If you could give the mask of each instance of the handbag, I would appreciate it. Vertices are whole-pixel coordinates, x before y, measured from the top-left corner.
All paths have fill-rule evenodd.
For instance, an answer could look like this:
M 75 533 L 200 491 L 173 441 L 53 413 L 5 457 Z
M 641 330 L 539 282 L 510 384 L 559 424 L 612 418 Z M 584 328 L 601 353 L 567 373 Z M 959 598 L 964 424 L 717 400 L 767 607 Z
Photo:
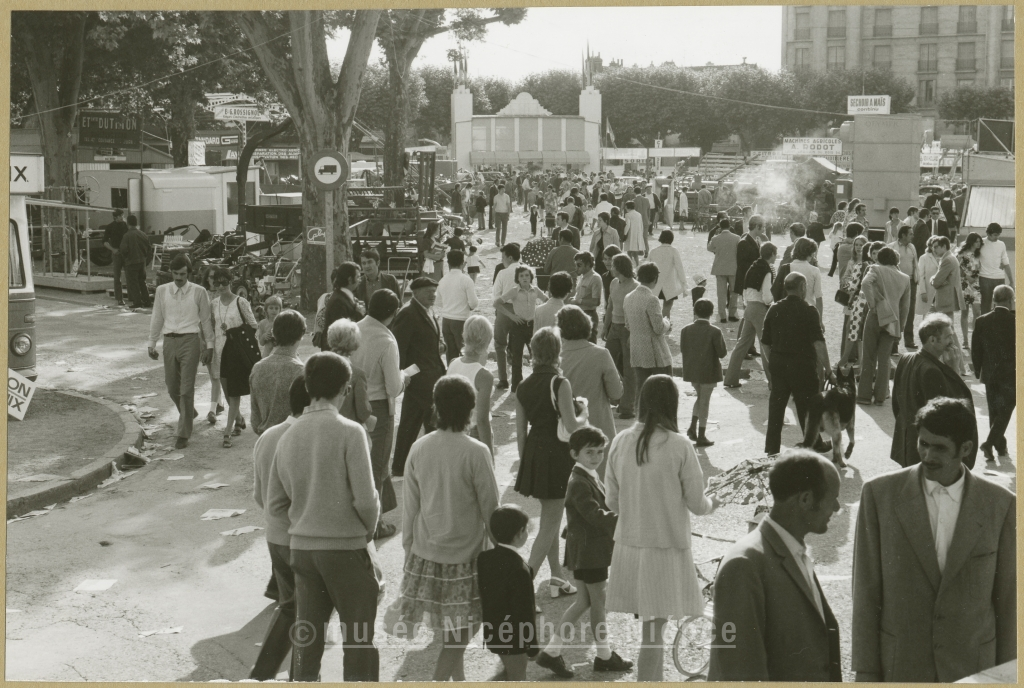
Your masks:
M 555 383 L 562 378 L 556 375 L 552 377 L 550 388 L 551 402 L 553 407 L 558 418 L 557 433 L 558 440 L 567 444 L 571 434 L 567 430 L 560 414 Z M 588 409 L 587 400 L 582 397 L 574 397 L 573 401 L 576 418 L 578 424 L 585 424 L 588 419 Z
M 838 289 L 835 295 L 834 300 L 845 307 L 849 307 L 851 303 L 852 298 L 849 292 L 842 289 Z
M 236 298 L 236 307 L 242 320 L 242 325 L 226 330 L 226 340 L 232 342 L 242 361 L 251 373 L 252 368 L 262 357 L 254 328 L 246 322 L 240 308 L 239 299 Z

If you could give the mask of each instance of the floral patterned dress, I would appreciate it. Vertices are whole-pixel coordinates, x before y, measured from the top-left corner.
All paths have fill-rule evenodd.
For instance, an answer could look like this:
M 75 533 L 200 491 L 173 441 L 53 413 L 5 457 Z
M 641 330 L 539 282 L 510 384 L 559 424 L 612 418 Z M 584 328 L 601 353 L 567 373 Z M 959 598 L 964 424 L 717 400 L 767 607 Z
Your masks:
M 847 309 L 850 319 L 847 337 L 848 341 L 859 341 L 861 337 L 867 308 L 867 303 L 861 293 L 861 284 L 868 268 L 871 264 L 865 260 L 850 267 L 847 274 L 847 290 L 851 295 L 851 306 Z
M 980 302 L 980 258 L 972 252 L 966 252 L 962 251 L 958 254 L 961 276 L 961 285 L 965 304 L 970 305 Z

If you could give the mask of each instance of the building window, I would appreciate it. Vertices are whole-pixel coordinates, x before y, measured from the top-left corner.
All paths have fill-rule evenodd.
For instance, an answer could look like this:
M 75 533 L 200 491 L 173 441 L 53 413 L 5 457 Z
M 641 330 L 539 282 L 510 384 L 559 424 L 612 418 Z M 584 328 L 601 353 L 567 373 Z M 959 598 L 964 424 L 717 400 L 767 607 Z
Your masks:
M 808 40 L 811 38 L 810 19 L 810 7 L 797 8 L 795 15 L 795 19 L 794 40 Z
M 489 120 L 485 120 L 480 122 L 474 122 L 472 126 L 472 151 L 489 151 L 490 147 L 489 142 L 490 124 Z
M 933 72 L 937 71 L 937 44 L 922 44 L 920 47 L 920 52 L 918 70 L 920 72 Z
M 920 35 L 938 35 L 938 6 L 921 7 L 921 14 L 919 32 Z
M 1001 43 L 1001 69 L 1014 69 L 1014 44 L 1013 40 L 1003 40 Z
M 958 46 L 956 67 L 957 71 L 972 71 L 976 70 L 976 53 L 975 49 L 976 43 L 959 43 Z
M 1008 5 L 1003 7 L 1002 28 L 1003 32 L 1014 32 L 1014 5 Z
M 846 12 L 845 8 L 839 9 L 833 9 L 829 8 L 828 15 L 827 38 L 846 38 Z
M 961 88 L 972 87 L 974 86 L 974 79 L 957 79 L 957 88 Z
M 977 33 L 976 6 L 971 5 L 969 6 L 960 6 L 959 11 L 957 29 L 957 34 L 972 34 Z
M 792 70 L 798 72 L 810 70 L 810 48 L 796 48 L 795 53 L 793 67 L 795 68 Z
M 1012 91 L 1014 90 L 1014 83 L 1015 81 L 1013 77 L 1000 77 L 1000 86 L 1003 88 L 1008 89 Z
M 827 50 L 827 71 L 841 71 L 845 69 L 845 46 L 830 46 Z
M 918 106 L 923 107 L 933 105 L 936 98 L 936 82 L 933 78 L 919 81 Z
M 874 16 L 874 26 L 873 37 L 892 37 L 892 8 L 876 8 Z
M 872 62 L 874 69 L 883 70 L 887 70 L 891 69 L 891 46 L 885 45 L 879 45 L 873 47 L 873 62 Z

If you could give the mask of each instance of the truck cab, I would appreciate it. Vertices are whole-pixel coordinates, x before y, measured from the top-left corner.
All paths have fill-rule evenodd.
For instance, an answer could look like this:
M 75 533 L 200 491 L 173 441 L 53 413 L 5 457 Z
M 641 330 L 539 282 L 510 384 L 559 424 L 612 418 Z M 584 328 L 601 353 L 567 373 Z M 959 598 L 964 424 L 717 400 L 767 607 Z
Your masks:
M 8 307 L 8 338 L 9 344 L 8 367 L 31 380 L 37 378 L 36 363 L 35 296 L 30 234 L 26 204 L 26 196 L 44 192 L 43 157 L 27 155 L 11 155 L 10 160 L 10 180 L 9 254 L 8 261 L 9 276 Z

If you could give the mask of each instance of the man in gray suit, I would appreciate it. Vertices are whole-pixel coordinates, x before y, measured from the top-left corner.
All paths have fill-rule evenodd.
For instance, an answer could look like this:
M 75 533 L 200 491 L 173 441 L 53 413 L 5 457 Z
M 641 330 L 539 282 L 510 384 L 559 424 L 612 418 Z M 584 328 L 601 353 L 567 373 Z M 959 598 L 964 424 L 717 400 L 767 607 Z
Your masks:
M 714 584 L 714 636 L 711 647 L 708 681 L 797 681 L 842 682 L 838 624 L 824 596 L 803 540 L 808 533 L 825 534 L 830 517 L 839 510 L 840 475 L 832 463 L 810 450 L 798 449 L 784 452 L 769 472 L 769 485 L 774 501 L 771 512 L 755 530 L 735 544 L 723 559 Z
M 975 413 L 965 400 L 942 397 L 930 400 L 916 415 L 920 464 L 867 481 L 862 490 L 854 544 L 852 665 L 858 681 L 884 682 L 952 682 L 1016 658 L 1016 535 L 1015 496 L 1008 490 L 972 474 L 963 463 L 975 450 L 977 434 Z

